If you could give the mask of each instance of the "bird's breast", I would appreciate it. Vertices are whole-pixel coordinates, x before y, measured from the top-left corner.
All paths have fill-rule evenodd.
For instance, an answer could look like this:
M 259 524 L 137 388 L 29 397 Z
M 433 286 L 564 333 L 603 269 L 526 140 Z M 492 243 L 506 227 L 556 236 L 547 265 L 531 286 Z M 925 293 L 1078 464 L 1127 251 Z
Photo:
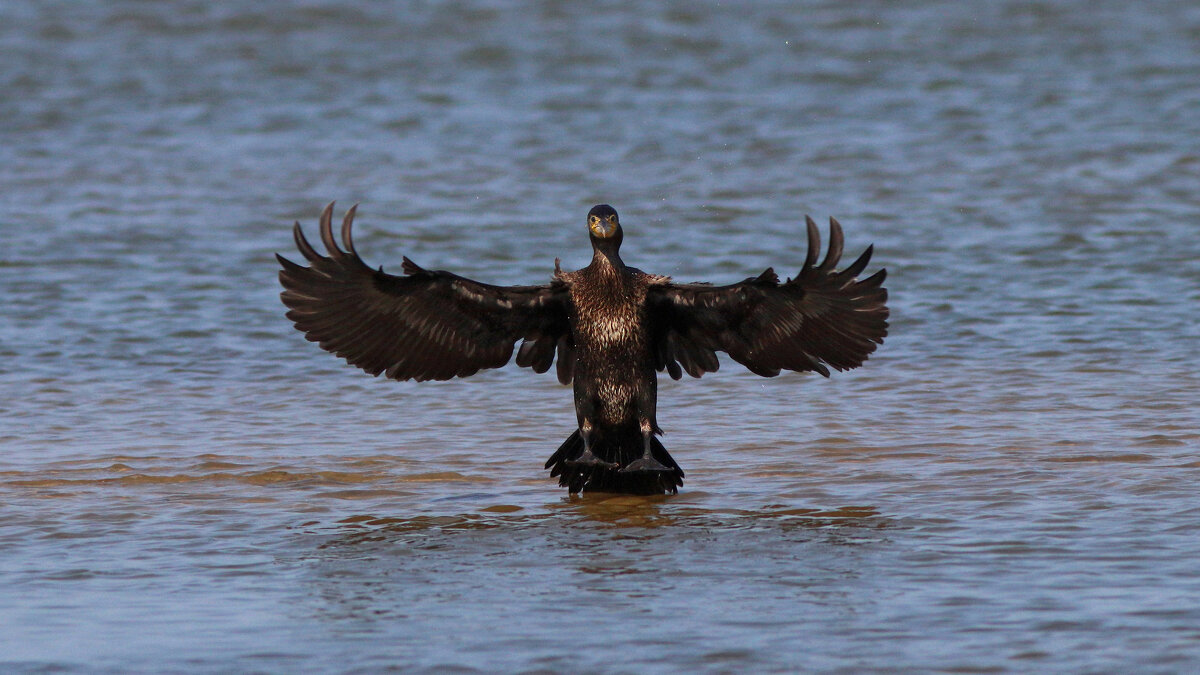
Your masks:
M 579 331 L 585 334 L 586 341 L 593 344 L 599 348 L 611 348 L 619 345 L 635 342 L 637 336 L 638 318 L 636 309 L 628 307 L 619 307 L 609 312 L 594 313 L 587 315 L 585 319 L 580 322 Z
M 577 342 L 596 350 L 607 350 L 625 345 L 633 346 L 641 342 L 643 321 L 640 299 L 636 289 L 589 289 L 583 288 L 572 293 L 576 311 L 574 326 Z

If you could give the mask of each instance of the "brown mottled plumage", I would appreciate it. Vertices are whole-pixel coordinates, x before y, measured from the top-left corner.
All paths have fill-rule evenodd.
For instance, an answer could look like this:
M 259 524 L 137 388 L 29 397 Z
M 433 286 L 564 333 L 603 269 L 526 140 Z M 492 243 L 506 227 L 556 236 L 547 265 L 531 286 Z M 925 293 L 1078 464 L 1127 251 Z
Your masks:
M 594 490 L 640 493 L 676 492 L 684 473 L 655 436 L 662 433 L 655 418 L 657 369 L 678 380 L 684 372 L 694 377 L 719 369 L 716 353 L 721 350 L 756 374 L 772 377 L 784 370 L 819 372 L 823 375 L 860 366 L 887 334 L 885 270 L 858 281 L 872 254 L 871 246 L 845 270 L 835 271 L 843 246 L 842 228 L 831 218 L 831 240 L 825 259 L 818 264 L 820 236 L 813 220 L 807 219 L 808 255 L 798 276 L 781 283 L 772 269 L 732 285 L 682 284 L 626 266 L 618 255 L 623 235 L 616 211 L 604 204 L 593 208 L 587 217 L 594 253 L 591 265 L 573 272 L 562 272 L 557 265 L 550 284 L 502 287 L 479 283 L 447 272 L 425 270 L 405 257 L 402 277 L 369 268 L 355 252 L 350 234 L 355 208 L 348 210 L 341 229 L 341 248 L 333 238 L 331 203 L 322 214 L 320 232 L 328 257 L 315 251 L 295 224 L 296 245 L 311 266 L 305 267 L 278 256 L 288 316 L 308 339 L 370 373 L 400 380 L 451 379 L 507 364 L 518 339 L 517 365 L 545 373 L 556 360 L 559 382 L 573 384 L 578 427 L 545 464 L 569 491 Z

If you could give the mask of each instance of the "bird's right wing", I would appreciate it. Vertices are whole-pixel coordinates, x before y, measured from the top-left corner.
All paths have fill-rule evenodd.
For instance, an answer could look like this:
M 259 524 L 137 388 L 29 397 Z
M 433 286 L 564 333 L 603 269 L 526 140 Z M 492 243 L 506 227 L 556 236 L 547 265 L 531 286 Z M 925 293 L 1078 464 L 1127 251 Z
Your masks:
M 342 250 L 333 237 L 331 202 L 322 213 L 319 232 L 329 256 L 321 255 L 309 244 L 297 222 L 293 230 L 296 246 L 311 266 L 305 267 L 277 255 L 287 315 L 309 340 L 371 374 L 402 380 L 443 380 L 471 375 L 482 369 L 502 367 L 510 360 L 516 340 L 525 340 L 516 362 L 542 373 L 549 369 L 557 350 L 559 357 L 558 379 L 570 382 L 573 359 L 567 308 L 568 294 L 565 284 L 557 279 L 546 285 L 505 287 L 483 284 L 448 272 L 427 270 L 404 258 L 404 277 L 369 268 L 355 252 L 350 232 L 356 208 L 348 210 L 341 228 Z

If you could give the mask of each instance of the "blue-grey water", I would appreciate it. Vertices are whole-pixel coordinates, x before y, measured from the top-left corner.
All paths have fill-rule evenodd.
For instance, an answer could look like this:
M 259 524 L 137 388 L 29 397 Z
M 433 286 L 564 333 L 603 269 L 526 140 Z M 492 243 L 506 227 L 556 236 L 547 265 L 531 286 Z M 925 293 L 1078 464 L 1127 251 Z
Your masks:
M 1193 2 L 558 2 L 17 2 L 0 3 L 0 614 L 2 672 L 495 672 L 1194 672 L 1200 668 L 1200 320 L 1200 7 Z M 587 264 L 586 209 L 606 201 L 622 212 L 627 262 L 683 280 L 737 281 L 770 265 L 792 274 L 804 260 L 803 214 L 840 219 L 851 255 L 871 243 L 890 276 L 892 334 L 862 370 L 760 379 L 731 362 L 703 379 L 662 383 L 659 419 L 688 479 L 678 497 L 567 496 L 540 467 L 574 423 L 569 390 L 515 365 L 446 384 L 376 381 L 307 343 L 282 315 L 273 252 L 290 252 L 292 220 L 313 232 L 322 205 L 361 202 L 356 245 L 368 262 L 398 273 L 401 256 L 493 283 L 542 283 L 559 255 L 568 269 Z

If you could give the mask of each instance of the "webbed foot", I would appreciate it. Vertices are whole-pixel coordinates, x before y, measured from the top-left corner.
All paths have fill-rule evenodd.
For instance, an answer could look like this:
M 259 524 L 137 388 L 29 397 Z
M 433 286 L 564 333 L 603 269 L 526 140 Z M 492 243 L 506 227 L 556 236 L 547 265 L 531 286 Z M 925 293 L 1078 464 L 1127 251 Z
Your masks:
M 619 464 L 604 461 L 599 458 L 588 450 L 585 450 L 578 458 L 564 462 L 565 465 L 570 466 L 595 467 L 614 469 L 618 468 Z
M 650 457 L 644 457 L 630 463 L 621 469 L 622 473 L 645 472 L 671 472 L 675 470 L 667 466 Z

